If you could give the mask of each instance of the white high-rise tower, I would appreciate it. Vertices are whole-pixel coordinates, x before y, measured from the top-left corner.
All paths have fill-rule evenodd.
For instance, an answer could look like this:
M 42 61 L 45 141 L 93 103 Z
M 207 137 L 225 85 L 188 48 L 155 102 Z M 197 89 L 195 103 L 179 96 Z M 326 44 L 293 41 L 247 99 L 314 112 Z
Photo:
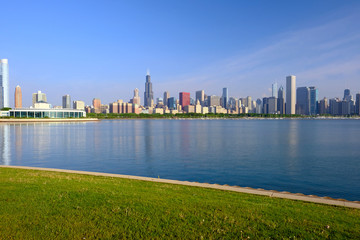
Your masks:
M 291 75 L 286 77 L 286 114 L 295 114 L 295 113 L 296 107 L 295 109 L 296 103 L 296 76 Z
M 8 59 L 0 59 L 0 109 L 6 107 L 10 107 L 9 102 L 9 72 Z

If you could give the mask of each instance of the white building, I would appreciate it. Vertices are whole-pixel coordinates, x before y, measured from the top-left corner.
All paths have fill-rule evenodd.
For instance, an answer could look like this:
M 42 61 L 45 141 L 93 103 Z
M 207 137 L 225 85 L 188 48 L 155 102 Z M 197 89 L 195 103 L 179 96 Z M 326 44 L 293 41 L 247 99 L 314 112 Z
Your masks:
M 296 76 L 291 75 L 286 77 L 286 114 L 295 114 L 296 108 Z
M 9 102 L 9 71 L 8 60 L 6 59 L 0 59 L 0 109 L 7 107 L 10 107 Z

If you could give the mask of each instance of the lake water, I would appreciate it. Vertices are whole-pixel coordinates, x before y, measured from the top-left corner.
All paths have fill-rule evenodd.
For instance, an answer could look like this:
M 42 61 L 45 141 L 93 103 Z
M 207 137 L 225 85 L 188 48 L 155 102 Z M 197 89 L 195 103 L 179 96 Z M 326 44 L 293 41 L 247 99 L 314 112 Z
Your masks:
M 308 194 L 353 200 L 360 200 L 360 120 L 104 120 L 99 122 L 75 123 L 0 124 L 0 164 L 81 170 L 122 174 L 233 185 Z

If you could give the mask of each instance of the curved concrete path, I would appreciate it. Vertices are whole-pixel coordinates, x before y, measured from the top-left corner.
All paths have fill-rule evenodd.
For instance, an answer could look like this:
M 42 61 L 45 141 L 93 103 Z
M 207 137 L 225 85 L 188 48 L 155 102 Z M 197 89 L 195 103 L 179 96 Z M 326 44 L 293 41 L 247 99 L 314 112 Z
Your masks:
M 36 170 L 56 172 L 71 173 L 77 174 L 99 176 L 120 178 L 137 180 L 154 182 L 174 184 L 181 185 L 215 189 L 227 191 L 239 192 L 244 193 L 280 198 L 310 202 L 323 204 L 340 206 L 360 209 L 360 202 L 356 201 L 356 202 L 339 199 L 334 199 L 327 197 L 321 197 L 310 195 L 296 194 L 285 192 L 280 192 L 272 190 L 255 189 L 251 188 L 234 186 L 223 185 L 204 183 L 193 182 L 173 180 L 165 179 L 144 177 L 127 175 L 94 172 L 80 171 L 59 169 L 47 168 L 32 167 L 16 166 L 10 166 L 0 165 L 0 167 L 5 168 L 12 168 L 23 169 Z

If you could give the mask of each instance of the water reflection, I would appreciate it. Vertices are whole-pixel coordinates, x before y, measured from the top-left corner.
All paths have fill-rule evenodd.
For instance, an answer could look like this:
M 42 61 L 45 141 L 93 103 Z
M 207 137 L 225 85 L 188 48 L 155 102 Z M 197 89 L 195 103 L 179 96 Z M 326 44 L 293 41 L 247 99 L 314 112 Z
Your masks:
M 10 148 L 10 126 L 6 124 L 5 125 L 1 124 L 0 125 L 0 154 L 1 158 L 0 159 L 0 163 L 4 165 L 10 165 L 11 161 L 10 162 L 11 157 Z
M 339 123 L 335 121 L 275 120 L 115 120 L 108 120 L 95 123 L 57 123 L 0 125 L 0 164 L 24 165 L 94 171 L 167 178 L 174 179 L 237 185 L 315 194 L 314 185 L 326 191 L 320 195 L 326 195 L 360 199 L 360 164 L 358 160 L 360 153 L 356 136 L 360 135 L 360 127 L 359 123 L 344 120 Z M 352 188 L 344 193 L 345 186 Z

